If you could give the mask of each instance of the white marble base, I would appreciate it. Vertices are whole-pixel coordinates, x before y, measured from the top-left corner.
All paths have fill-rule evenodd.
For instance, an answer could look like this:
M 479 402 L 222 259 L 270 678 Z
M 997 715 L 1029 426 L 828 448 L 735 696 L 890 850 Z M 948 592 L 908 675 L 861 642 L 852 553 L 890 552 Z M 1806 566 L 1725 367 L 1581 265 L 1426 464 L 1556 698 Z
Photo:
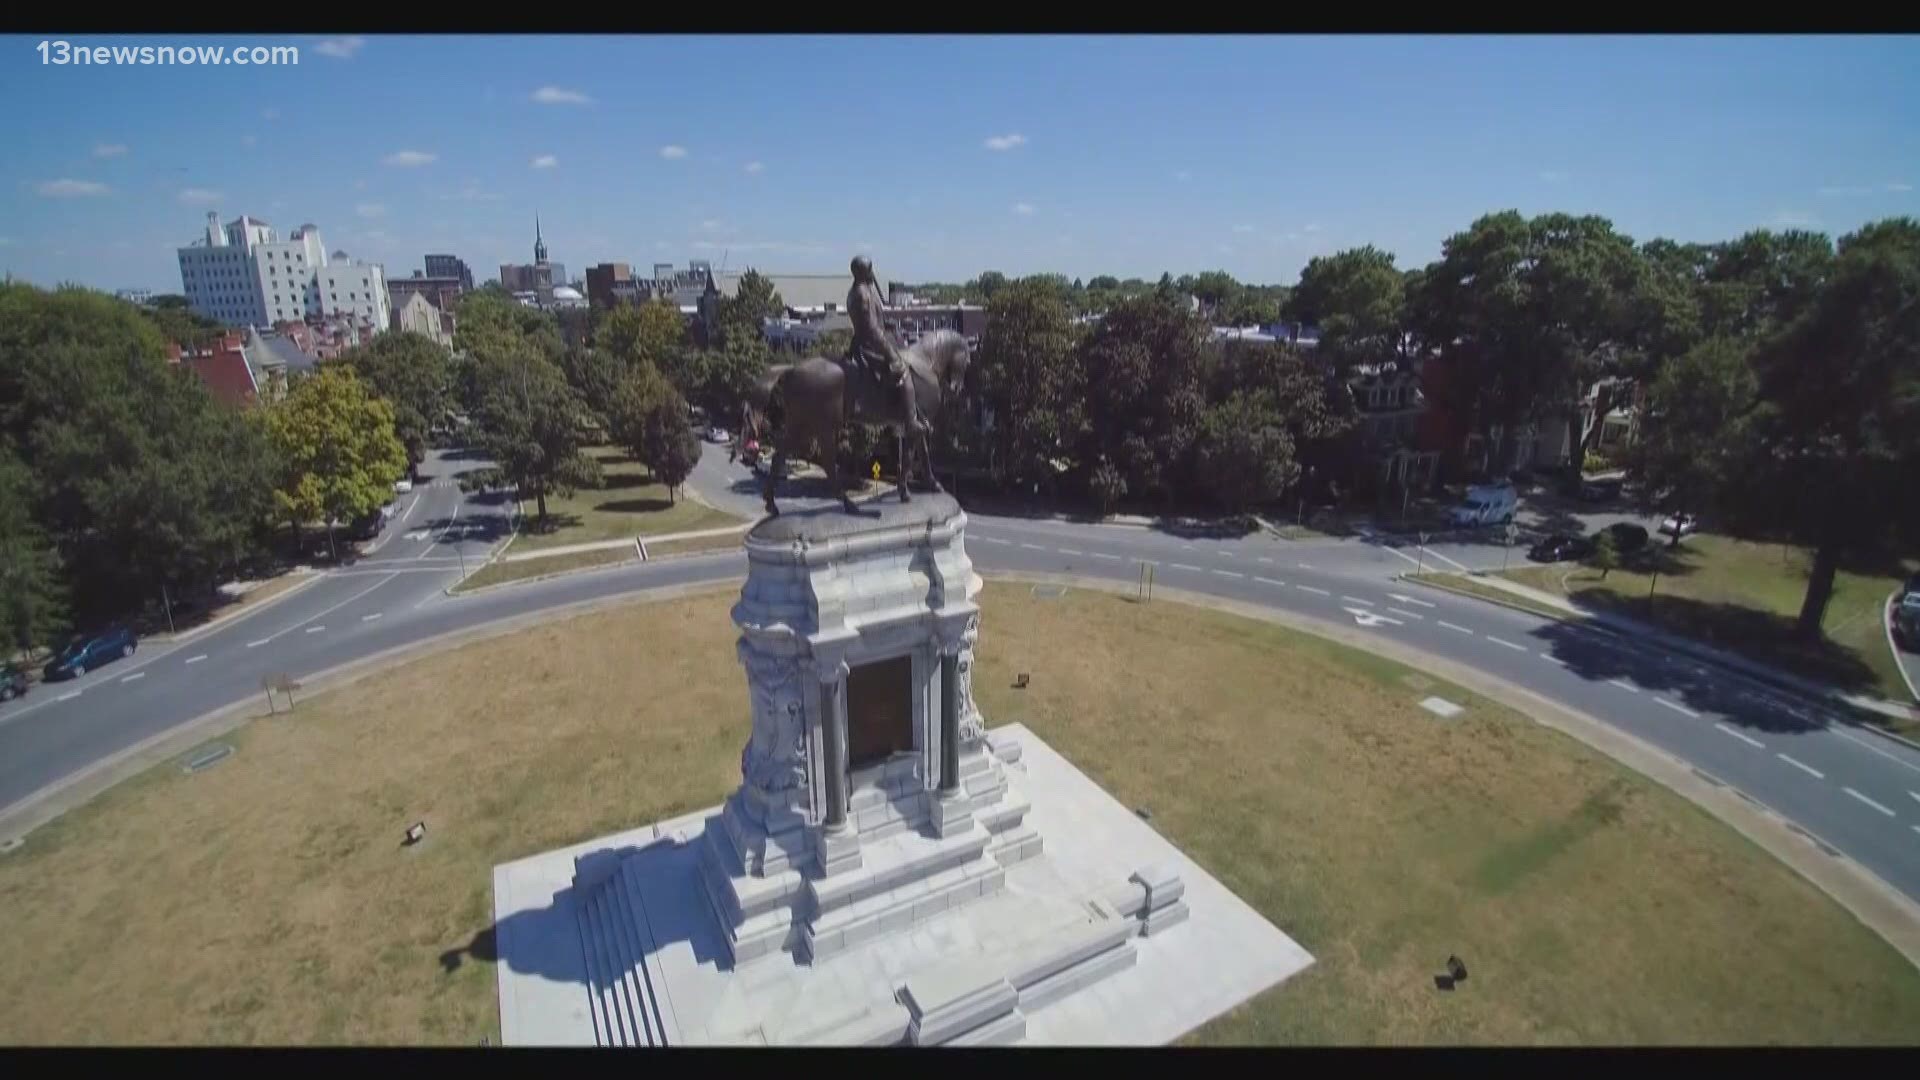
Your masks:
M 735 968 L 698 874 L 703 828 L 718 808 L 497 866 L 494 881 L 502 1035 L 507 1045 L 882 1045 L 922 1041 L 959 1045 L 1162 1044 L 1309 966 L 1310 955 L 1036 737 L 1016 723 L 989 733 L 997 748 L 1016 740 L 1022 752 L 1008 765 L 1009 797 L 1029 805 L 1023 825 L 1049 841 L 1006 863 L 1000 889 L 911 924 L 884 930 L 816 961 L 779 954 Z M 582 927 L 599 929 L 591 944 Z

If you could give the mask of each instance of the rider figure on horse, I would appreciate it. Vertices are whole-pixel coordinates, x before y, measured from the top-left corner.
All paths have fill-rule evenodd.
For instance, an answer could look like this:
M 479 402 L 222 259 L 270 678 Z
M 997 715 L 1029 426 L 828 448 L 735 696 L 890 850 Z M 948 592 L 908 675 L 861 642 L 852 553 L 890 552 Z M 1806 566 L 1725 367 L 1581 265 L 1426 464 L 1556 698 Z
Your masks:
M 902 404 L 906 434 L 913 435 L 924 433 L 926 426 L 916 406 L 914 385 L 908 366 L 886 332 L 882 318 L 884 303 L 871 262 L 866 256 L 856 256 L 851 263 L 854 284 L 848 295 L 847 308 L 851 320 L 853 338 L 846 362 L 857 370 L 863 371 L 879 385 L 894 387 Z

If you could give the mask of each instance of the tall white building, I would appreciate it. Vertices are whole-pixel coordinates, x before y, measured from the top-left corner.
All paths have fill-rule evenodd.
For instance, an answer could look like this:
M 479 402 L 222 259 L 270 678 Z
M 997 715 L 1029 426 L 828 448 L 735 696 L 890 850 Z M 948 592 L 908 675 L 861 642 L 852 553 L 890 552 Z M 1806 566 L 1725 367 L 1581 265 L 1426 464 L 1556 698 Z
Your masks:
M 370 325 L 376 333 L 389 326 L 390 306 L 382 266 L 348 259 L 341 251 L 328 256 L 316 227 L 308 223 L 294 230 L 289 240 L 279 240 L 270 224 L 244 215 L 222 227 L 217 212 L 208 212 L 204 236 L 178 251 L 184 293 L 194 311 L 229 325 L 262 327 L 331 316 L 344 316 Z

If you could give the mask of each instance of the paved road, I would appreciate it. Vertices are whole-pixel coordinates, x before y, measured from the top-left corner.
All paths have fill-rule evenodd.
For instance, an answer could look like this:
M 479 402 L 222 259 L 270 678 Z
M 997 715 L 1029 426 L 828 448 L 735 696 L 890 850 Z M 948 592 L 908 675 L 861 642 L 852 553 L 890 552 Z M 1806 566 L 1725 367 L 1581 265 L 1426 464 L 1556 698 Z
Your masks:
M 1135 582 L 1148 563 L 1160 584 L 1356 624 L 1494 675 L 1606 721 L 1695 765 L 1771 808 L 1912 897 L 1920 900 L 1920 752 L 1833 720 L 1823 707 L 1723 670 L 1663 654 L 1628 639 L 1391 580 L 1421 556 L 1382 544 L 1352 541 L 1285 542 L 1263 535 L 1228 538 L 982 515 L 969 528 L 969 550 L 981 571 L 1069 572 Z M 81 695 L 61 701 L 49 687 L 0 715 L 0 806 L 8 805 L 112 753 L 216 707 L 257 693 L 261 675 L 282 670 L 297 677 L 432 635 L 569 603 L 672 585 L 737 578 L 745 559 L 734 551 L 587 572 L 463 597 L 441 595 L 459 573 L 454 551 L 480 555 L 504 520 L 502 508 L 429 484 L 379 552 L 278 604 L 184 645 L 150 649 L 71 684 Z M 733 509 L 756 506 L 747 473 L 710 450 L 691 483 L 707 500 Z M 1499 561 L 1499 546 L 1463 545 L 1453 555 Z M 462 463 L 438 460 L 429 468 L 444 477 Z M 480 523 L 475 534 L 463 536 L 461 522 Z M 797 508 L 817 500 L 794 499 L 782 505 Z

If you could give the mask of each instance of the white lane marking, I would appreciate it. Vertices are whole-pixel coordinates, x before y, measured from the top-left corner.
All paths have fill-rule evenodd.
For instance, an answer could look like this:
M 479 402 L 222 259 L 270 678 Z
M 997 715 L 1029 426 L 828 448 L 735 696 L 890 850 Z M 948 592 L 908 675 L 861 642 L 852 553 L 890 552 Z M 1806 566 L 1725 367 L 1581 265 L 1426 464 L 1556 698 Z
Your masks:
M 1212 569 L 1211 573 L 1222 576 L 1234 578 L 1242 578 L 1246 576 L 1243 573 L 1218 569 Z
M 247 648 L 255 648 L 270 643 L 271 639 L 260 639 L 247 643 Z
M 1195 550 L 1194 545 L 1184 543 L 1180 545 L 1182 550 L 1186 550 L 1188 551 Z
M 146 675 L 145 671 L 123 677 L 119 682 L 126 683 L 144 678 Z
M 1258 562 L 1265 564 L 1272 564 L 1273 560 L 1267 557 L 1258 557 Z
M 1139 564 L 1146 565 L 1157 566 L 1161 563 L 1157 560 L 1134 557 L 1132 561 Z
M 1394 607 L 1388 607 L 1387 610 L 1401 616 L 1418 620 L 1424 619 L 1425 616 L 1398 608 Z
M 1284 587 L 1286 583 L 1282 581 L 1259 576 L 1255 576 L 1254 580 L 1271 586 L 1280 587 Z
M 1909 795 L 1915 799 L 1916 801 L 1920 801 L 1920 793 L 1909 791 Z
M 1471 573 L 1471 569 L 1463 564 L 1429 547 L 1426 550 L 1427 554 L 1448 563 L 1463 572 Z
M 1312 570 L 1314 567 L 1301 561 L 1297 566 L 1302 569 Z
M 1526 646 L 1510 642 L 1488 634 L 1486 636 L 1489 641 L 1509 648 L 1518 651 L 1527 651 Z
M 1640 691 L 1638 687 L 1619 678 L 1614 678 L 1607 681 L 1611 684 L 1633 693 L 1639 693 Z
M 326 630 L 326 626 L 323 624 L 315 626 L 309 627 L 304 632 L 309 634 L 323 632 Z
M 1723 723 L 1715 723 L 1715 728 L 1760 750 L 1765 748 L 1763 743 L 1740 732 Z
M 1296 584 L 1295 588 L 1322 596 L 1331 596 L 1332 594 L 1327 590 L 1310 586 Z
M 1401 558 L 1414 565 L 1418 568 L 1423 564 L 1413 556 L 1409 556 L 1395 548 L 1389 546 L 1382 549 Z
M 1405 603 L 1427 608 L 1435 608 L 1435 604 L 1406 595 L 1402 594 L 1395 594 L 1389 593 L 1389 598 Z
M 1776 753 L 1777 757 L 1789 764 L 1804 771 L 1817 779 L 1825 779 L 1825 774 L 1783 753 Z
M 183 662 L 186 664 L 192 664 L 203 661 L 207 658 L 207 654 L 201 654 L 188 658 Z
M 1843 791 L 1861 802 L 1877 810 L 1883 814 L 1890 817 L 1896 816 L 1895 811 L 1881 804 L 1862 793 L 1850 787 L 1843 787 Z
M 64 701 L 79 697 L 82 693 L 78 689 L 58 696 L 55 701 Z
M 1219 557 L 1228 558 L 1233 558 L 1234 556 L 1232 552 L 1224 550 L 1219 550 L 1215 552 Z
M 361 598 L 398 577 L 399 571 L 387 572 L 384 576 L 366 589 L 356 593 L 348 598 L 288 627 L 258 642 L 250 643 L 249 647 L 264 644 L 283 636 Z
M 1442 620 L 1438 620 L 1438 625 L 1444 627 L 1460 632 L 1471 635 L 1474 633 L 1471 629 Z
M 976 538 L 983 542 L 992 544 L 1007 545 L 1011 543 L 1011 541 L 999 538 L 982 535 Z
M 1370 601 L 1355 597 L 1343 594 L 1341 600 L 1367 607 L 1371 607 L 1375 605 Z
M 366 622 L 376 620 L 382 618 L 384 613 L 380 612 L 374 613 L 362 616 L 361 621 Z
M 1080 556 L 1085 553 L 1075 549 L 1057 548 L 1057 553 L 1067 555 Z
M 1169 563 L 1168 565 L 1175 569 L 1197 572 L 1203 572 L 1201 567 L 1177 563 Z
M 1654 700 L 1658 704 L 1691 717 L 1697 718 L 1700 714 L 1696 711 L 1663 698 L 1656 697 Z
M 1542 659 L 1565 667 L 1566 661 L 1546 652 L 1542 652 L 1538 654 Z
M 1024 549 L 1039 551 L 1047 550 L 1044 546 L 1023 542 L 1018 545 Z
M 1916 765 L 1844 730 L 1835 724 L 1828 724 L 1827 729 L 1839 735 L 1864 747 L 1870 751 L 1913 771 L 1920 772 L 1920 765 Z M 1796 711 L 1794 715 L 1801 715 Z
M 1363 627 L 1373 627 L 1383 624 L 1388 624 L 1397 626 L 1404 625 L 1400 620 L 1394 619 L 1379 615 L 1361 608 L 1345 607 L 1345 611 L 1354 617 L 1357 624 Z
M 1105 559 L 1113 561 L 1121 561 L 1121 556 L 1105 553 L 1096 552 L 1091 554 L 1093 558 L 1101 559 Z

